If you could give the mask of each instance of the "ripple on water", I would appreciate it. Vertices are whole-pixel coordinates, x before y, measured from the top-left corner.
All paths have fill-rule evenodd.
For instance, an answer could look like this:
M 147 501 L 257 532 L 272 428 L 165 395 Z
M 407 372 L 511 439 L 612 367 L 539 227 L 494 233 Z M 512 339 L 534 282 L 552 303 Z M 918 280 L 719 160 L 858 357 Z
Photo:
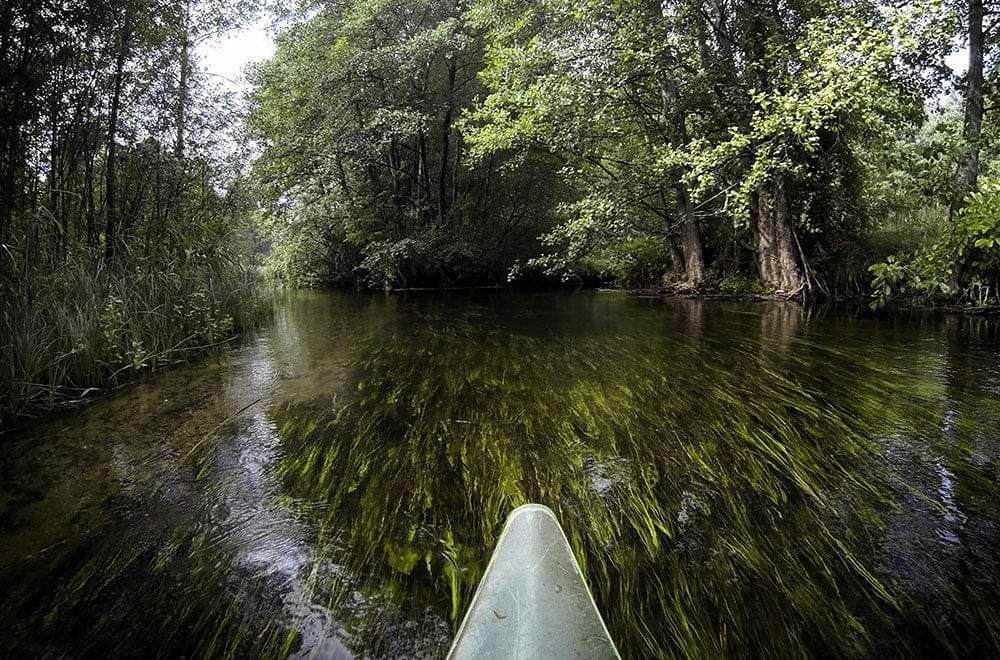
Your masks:
M 0 445 L 0 619 L 10 624 L 0 644 L 4 656 L 437 657 L 443 654 L 480 577 L 506 512 L 530 499 L 556 509 L 622 653 L 628 656 L 892 656 L 916 654 L 997 655 L 1000 599 L 1000 345 L 995 326 L 980 320 L 861 316 L 833 309 L 638 299 L 602 294 L 292 295 L 270 327 L 227 353 L 145 378 L 116 396 L 23 432 Z

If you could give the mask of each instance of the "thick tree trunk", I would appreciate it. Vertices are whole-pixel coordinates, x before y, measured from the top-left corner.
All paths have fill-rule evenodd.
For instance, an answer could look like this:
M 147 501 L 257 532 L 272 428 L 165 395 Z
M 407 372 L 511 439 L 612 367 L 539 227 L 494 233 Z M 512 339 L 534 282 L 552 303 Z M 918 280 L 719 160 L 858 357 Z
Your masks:
M 983 12 L 983 0 L 968 0 L 968 17 L 969 63 L 965 96 L 963 136 L 968 148 L 958 162 L 955 178 L 955 198 L 951 207 L 952 213 L 960 209 L 964 202 L 964 198 L 978 187 L 980 140 L 984 109 Z
M 696 217 L 687 189 L 683 184 L 678 184 L 677 188 L 678 208 L 681 215 L 682 223 L 681 238 L 684 256 L 684 270 L 687 281 L 692 285 L 699 285 L 704 277 L 704 258 L 701 239 Z
M 804 285 L 802 272 L 797 258 L 791 216 L 786 199 L 784 179 L 779 176 L 760 187 L 756 193 L 752 211 L 754 218 L 754 235 L 758 266 L 761 282 L 779 292 L 788 294 L 797 293 Z
M 793 222 L 786 195 L 786 180 L 783 174 L 776 174 L 758 187 L 752 196 L 750 214 L 759 275 L 762 283 L 780 293 L 792 295 L 801 291 L 805 284 L 797 253 Z M 751 36 L 747 53 L 753 70 L 752 78 L 758 90 L 770 90 L 774 83 L 773 77 L 775 66 L 770 60 L 767 46 L 770 20 L 778 17 L 776 4 L 760 4 L 750 3 L 749 32 Z M 776 12 L 769 16 L 769 9 Z
M 685 272 L 685 266 L 684 257 L 675 239 L 676 230 L 670 221 L 669 214 L 670 207 L 668 200 L 667 191 L 661 186 L 658 193 L 663 211 L 661 216 L 664 239 L 671 265 L 671 273 L 674 277 L 673 279 L 684 276 Z M 647 137 L 647 144 L 650 142 Z
M 692 286 L 700 285 L 704 277 L 705 265 L 701 237 L 689 190 L 683 179 L 685 168 L 679 167 L 671 171 L 669 185 L 675 191 L 677 215 L 680 221 L 680 231 L 677 237 L 683 252 L 685 280 Z M 683 104 L 674 76 L 676 64 L 666 50 L 656 56 L 657 71 L 655 77 L 655 83 L 660 96 L 662 128 L 659 127 L 660 139 L 664 138 L 673 149 L 682 150 L 686 148 L 689 140 L 686 123 L 687 119 L 687 110 Z M 643 4 L 651 30 L 654 34 L 664 27 L 664 22 L 674 10 L 671 5 L 655 0 Z
M 682 228 L 680 236 L 681 244 L 684 254 L 685 276 L 688 283 L 696 287 L 702 282 L 704 275 L 704 255 L 697 220 L 686 185 L 681 181 L 679 172 L 674 186 L 677 198 L 677 209 L 681 220 Z M 669 142 L 675 148 L 680 149 L 686 146 L 688 138 L 684 116 L 680 110 L 680 98 L 677 88 L 669 76 L 661 75 L 659 82 L 663 114 L 668 124 Z
M 668 234 L 664 239 L 666 244 L 671 264 L 671 269 L 675 275 L 680 275 L 685 273 L 685 266 L 683 254 L 672 236 Z

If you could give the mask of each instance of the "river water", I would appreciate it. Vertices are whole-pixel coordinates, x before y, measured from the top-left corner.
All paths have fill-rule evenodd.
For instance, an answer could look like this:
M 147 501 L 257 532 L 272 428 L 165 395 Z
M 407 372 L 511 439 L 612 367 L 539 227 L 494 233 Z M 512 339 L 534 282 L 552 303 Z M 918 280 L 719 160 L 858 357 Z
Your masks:
M 225 353 L 143 378 L 113 397 L 0 440 L 0 657 L 438 657 L 444 654 L 478 582 L 507 511 L 530 500 L 550 505 L 561 520 L 614 639 L 625 657 L 1000 656 L 1000 331 L 983 319 L 920 315 L 874 316 L 786 304 L 746 304 L 634 298 L 612 293 L 419 293 L 386 295 L 305 292 L 288 295 L 271 325 Z

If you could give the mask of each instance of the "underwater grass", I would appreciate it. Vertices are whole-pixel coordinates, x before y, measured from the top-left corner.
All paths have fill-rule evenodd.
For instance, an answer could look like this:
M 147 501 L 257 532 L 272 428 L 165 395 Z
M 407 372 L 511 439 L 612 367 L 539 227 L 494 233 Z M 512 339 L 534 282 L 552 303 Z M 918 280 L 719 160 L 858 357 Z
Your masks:
M 326 316 L 307 306 L 286 332 L 296 338 L 275 355 L 275 362 L 299 360 L 284 373 L 295 384 L 325 350 L 335 352 L 338 369 L 328 382 L 258 406 L 256 391 L 217 416 L 185 429 L 176 451 L 193 491 L 179 518 L 161 526 L 104 534 L 43 569 L 57 587 L 14 594 L 4 606 L 23 608 L 6 620 L 40 622 L 42 639 L 73 639 L 77 649 L 98 653 L 123 629 L 116 651 L 138 653 L 160 639 L 164 656 L 263 657 L 322 654 L 317 640 L 327 635 L 357 656 L 443 656 L 478 583 L 507 514 L 517 505 L 536 500 L 555 509 L 619 648 L 625 657 L 845 657 L 989 654 L 996 646 L 997 590 L 987 548 L 962 540 L 985 559 L 966 565 L 967 583 L 933 572 L 933 585 L 890 564 L 923 530 L 909 530 L 908 510 L 925 511 L 931 520 L 949 513 L 909 464 L 891 456 L 901 442 L 912 457 L 935 454 L 974 495 L 958 492 L 971 520 L 973 502 L 980 502 L 980 543 L 988 544 L 993 482 L 954 457 L 982 451 L 1000 417 L 996 401 L 928 377 L 912 355 L 937 361 L 939 373 L 981 374 L 965 354 L 949 363 L 932 351 L 898 352 L 900 344 L 857 330 L 865 344 L 787 331 L 787 310 L 715 315 L 716 326 L 702 322 L 695 307 L 673 317 L 650 314 L 639 322 L 610 322 L 586 309 L 586 321 L 548 309 L 530 323 L 505 313 L 371 299 L 372 314 Z M 308 554 L 294 578 L 256 574 L 241 554 L 258 540 L 258 517 L 294 521 Z M 225 478 L 258 443 L 267 444 L 267 491 L 250 495 Z M 136 635 L 131 611 L 167 613 Z M 942 444 L 942 423 L 957 405 L 962 412 Z M 228 508 L 249 498 L 238 514 Z
M 870 435 L 893 422 L 885 416 L 883 377 L 863 371 L 842 394 L 829 381 L 788 378 L 797 357 L 750 345 L 727 351 L 702 343 L 652 341 L 637 353 L 633 338 L 554 340 L 502 334 L 473 327 L 416 329 L 415 336 L 375 337 L 357 364 L 357 397 L 328 413 L 299 413 L 294 405 L 276 414 L 287 450 L 280 471 L 295 500 L 314 503 L 318 527 L 336 538 L 380 580 L 404 581 L 420 593 L 407 598 L 447 609 L 450 621 L 458 620 L 474 590 L 506 513 L 523 502 L 539 501 L 556 509 L 623 654 L 636 656 L 851 655 L 870 647 L 871 627 L 890 626 L 901 610 L 895 595 L 872 573 L 866 543 L 846 531 L 845 518 L 868 534 L 877 536 L 889 498 Z M 844 355 L 811 355 L 834 362 Z M 450 604 L 437 600 L 450 592 Z

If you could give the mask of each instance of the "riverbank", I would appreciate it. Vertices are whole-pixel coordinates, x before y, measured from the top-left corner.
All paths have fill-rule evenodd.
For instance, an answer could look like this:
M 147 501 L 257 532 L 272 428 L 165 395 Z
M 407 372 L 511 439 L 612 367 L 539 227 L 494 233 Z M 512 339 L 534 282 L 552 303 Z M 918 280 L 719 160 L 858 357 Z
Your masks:
M 681 298 L 720 301 L 749 302 L 772 302 L 791 301 L 803 303 L 818 301 L 840 303 L 852 303 L 869 306 L 871 302 L 869 296 L 819 296 L 810 298 L 799 293 L 792 295 L 759 293 L 748 291 L 727 291 L 715 288 L 696 289 L 689 287 L 658 287 L 629 289 L 598 288 L 603 291 L 621 291 L 637 297 L 660 298 Z M 936 303 L 916 298 L 898 297 L 888 301 L 879 309 L 902 311 L 921 311 L 984 316 L 1000 316 L 1000 304 L 974 305 L 965 305 L 944 301 Z
M 181 362 L 221 347 L 264 321 L 271 313 L 270 293 L 261 286 L 255 269 L 224 254 L 216 258 L 193 255 L 185 258 L 136 260 L 126 268 L 110 269 L 103 267 L 99 255 L 83 254 L 68 260 L 61 268 L 36 272 L 7 289 L 0 305 L 0 429 L 111 393 L 135 376 Z
M 778 302 L 854 304 L 870 308 L 871 298 L 867 295 L 834 295 L 806 296 L 801 292 L 791 295 L 776 293 L 761 293 L 748 289 L 737 289 L 714 287 L 693 288 L 688 286 L 648 287 L 631 288 L 610 286 L 601 283 L 571 286 L 554 284 L 546 286 L 502 285 L 400 287 L 381 289 L 390 293 L 427 292 L 502 291 L 548 291 L 581 289 L 607 293 L 619 293 L 640 298 L 670 298 L 728 302 L 767 303 Z M 890 300 L 879 308 L 886 311 L 919 311 L 992 317 L 1000 315 L 1000 304 L 980 305 L 964 305 L 945 302 L 932 303 L 916 298 L 899 297 Z M 344 288 L 335 286 L 320 286 L 318 290 L 336 291 Z M 361 291 L 378 290 L 363 287 L 354 289 Z

